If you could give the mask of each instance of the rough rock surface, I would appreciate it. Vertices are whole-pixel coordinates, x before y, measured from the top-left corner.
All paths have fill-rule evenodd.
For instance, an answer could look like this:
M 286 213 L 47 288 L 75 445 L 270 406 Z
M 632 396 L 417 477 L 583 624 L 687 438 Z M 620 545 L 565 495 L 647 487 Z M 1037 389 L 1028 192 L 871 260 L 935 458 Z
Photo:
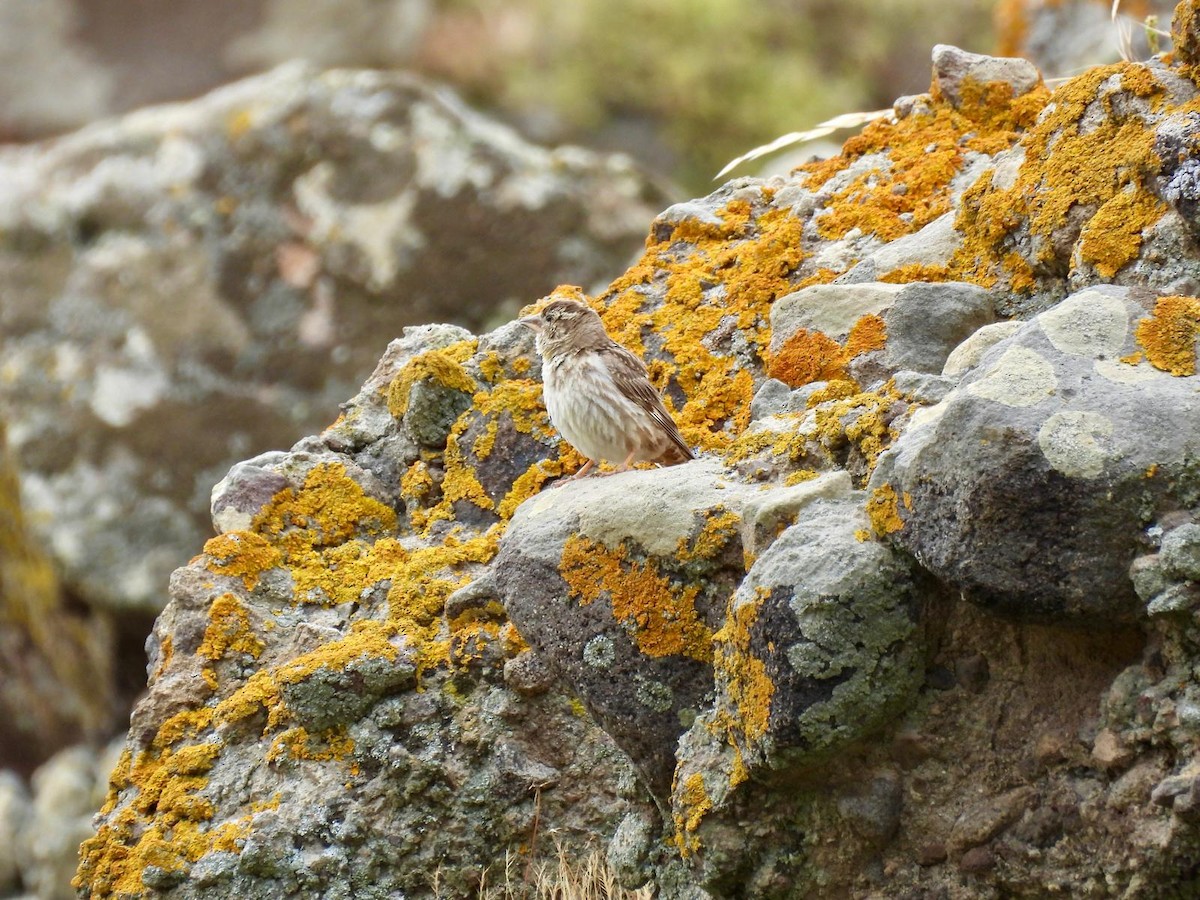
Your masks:
M 1188 378 L 1180 378 L 1146 360 L 1139 341 L 1155 329 L 1179 327 L 1174 303 L 1145 294 L 1140 305 L 1126 288 L 1099 286 L 1074 293 L 991 348 L 939 404 L 917 411 L 900 436 L 881 457 L 871 484 L 888 532 L 924 566 L 972 600 L 1017 616 L 1055 620 L 1075 616 L 1108 622 L 1134 621 L 1143 613 L 1127 571 L 1133 558 L 1148 547 L 1147 522 L 1200 502 L 1200 433 L 1189 425 L 1200 421 L 1200 398 Z
M 191 103 L 145 110 L 46 144 L 0 152 L 0 351 L 5 359 L 0 408 L 21 475 L 24 506 L 70 589 L 87 604 L 153 614 L 162 607 L 161 585 L 207 536 L 207 492 L 233 462 L 320 429 L 372 368 L 388 339 L 406 325 L 438 319 L 478 327 L 494 309 L 515 306 L 565 280 L 589 284 L 626 264 L 662 198 L 625 159 L 569 148 L 544 150 L 468 110 L 449 95 L 404 75 L 342 71 L 321 74 L 293 65 L 228 87 Z
M 1009 78 L 977 83 L 969 72 L 1012 72 L 1004 63 L 938 68 L 930 95 L 905 99 L 832 158 L 769 181 L 738 180 L 656 219 L 642 260 L 591 301 L 616 339 L 643 356 L 699 459 L 679 466 L 550 486 L 583 462 L 548 427 L 529 333 L 512 324 L 477 338 L 447 325 L 406 330 L 335 425 L 292 448 L 238 465 L 213 494 L 219 535 L 176 576 L 151 642 L 151 682 L 75 880 L 82 896 L 436 896 L 470 896 L 507 850 L 539 857 L 551 832 L 574 854 L 599 839 L 624 886 L 650 885 L 664 898 L 1191 897 L 1200 883 L 1199 474 L 1194 465 L 1200 300 L 1184 289 L 1200 268 L 1181 189 L 1194 146 L 1187 135 L 1193 71 L 1166 59 L 1087 72 L 1055 90 Z M 940 243 L 945 257 L 857 277 L 862 260 L 950 215 L 960 240 Z M 828 310 L 785 298 L 837 281 Z M 1181 5 L 1181 44 L 1196 6 Z

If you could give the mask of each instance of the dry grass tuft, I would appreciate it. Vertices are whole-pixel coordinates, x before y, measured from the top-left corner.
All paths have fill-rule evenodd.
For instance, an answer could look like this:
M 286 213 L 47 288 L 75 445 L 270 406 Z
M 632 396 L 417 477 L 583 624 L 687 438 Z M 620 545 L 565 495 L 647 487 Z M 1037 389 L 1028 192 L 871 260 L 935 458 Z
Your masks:
M 600 850 L 595 850 L 582 860 L 570 856 L 565 848 L 559 844 L 554 859 L 535 862 L 531 865 L 517 854 L 507 854 L 504 870 L 496 873 L 485 872 L 479 887 L 478 900 L 650 900 L 652 893 L 648 888 L 630 892 L 619 885 Z

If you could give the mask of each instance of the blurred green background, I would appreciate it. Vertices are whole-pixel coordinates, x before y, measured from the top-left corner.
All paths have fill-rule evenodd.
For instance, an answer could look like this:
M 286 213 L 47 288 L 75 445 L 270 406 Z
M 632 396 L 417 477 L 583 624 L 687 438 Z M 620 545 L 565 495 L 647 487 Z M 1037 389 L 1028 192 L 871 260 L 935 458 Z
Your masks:
M 224 82 L 298 58 L 320 66 L 408 68 L 455 86 L 470 103 L 513 124 L 528 137 L 547 144 L 571 142 L 629 153 L 691 194 L 708 192 L 712 177 L 728 160 L 780 134 L 809 127 L 832 115 L 887 106 L 897 96 L 927 89 L 931 45 L 949 42 L 982 53 L 996 48 L 991 0 L 571 0 L 120 0 L 3 0 L 0 11 L 0 139 L 27 140 L 69 130 L 93 119 L 151 103 L 191 98 Z

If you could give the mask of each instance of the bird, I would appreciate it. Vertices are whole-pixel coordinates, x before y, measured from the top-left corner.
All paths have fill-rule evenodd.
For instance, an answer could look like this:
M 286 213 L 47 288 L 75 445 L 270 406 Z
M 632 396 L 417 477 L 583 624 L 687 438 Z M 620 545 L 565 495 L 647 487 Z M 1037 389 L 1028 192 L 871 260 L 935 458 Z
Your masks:
M 561 298 L 553 300 L 538 313 L 517 320 L 535 333 L 536 348 L 542 358 L 543 396 L 550 420 L 561 436 L 588 460 L 570 481 L 583 477 L 604 460 L 620 463 L 615 472 L 626 471 L 634 462 L 647 461 L 670 466 L 695 458 L 650 380 L 646 366 L 639 358 L 610 338 L 599 315 L 584 302 Z

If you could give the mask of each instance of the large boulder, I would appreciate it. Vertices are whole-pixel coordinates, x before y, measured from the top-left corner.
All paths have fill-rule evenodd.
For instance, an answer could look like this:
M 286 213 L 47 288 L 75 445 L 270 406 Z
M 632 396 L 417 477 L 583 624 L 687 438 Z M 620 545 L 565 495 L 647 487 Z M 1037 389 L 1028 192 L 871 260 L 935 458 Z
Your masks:
M 1128 289 L 1102 286 L 1076 292 L 992 347 L 940 404 L 920 410 L 880 460 L 872 479 L 878 524 L 933 573 L 973 601 L 1019 617 L 1047 619 L 1088 618 L 1100 623 L 1136 620 L 1142 610 L 1127 569 L 1146 544 L 1145 529 L 1161 517 L 1200 499 L 1200 433 L 1185 424 L 1200 421 L 1200 395 L 1194 370 L 1194 343 L 1200 316 L 1200 301 L 1176 297 L 1138 303 Z

